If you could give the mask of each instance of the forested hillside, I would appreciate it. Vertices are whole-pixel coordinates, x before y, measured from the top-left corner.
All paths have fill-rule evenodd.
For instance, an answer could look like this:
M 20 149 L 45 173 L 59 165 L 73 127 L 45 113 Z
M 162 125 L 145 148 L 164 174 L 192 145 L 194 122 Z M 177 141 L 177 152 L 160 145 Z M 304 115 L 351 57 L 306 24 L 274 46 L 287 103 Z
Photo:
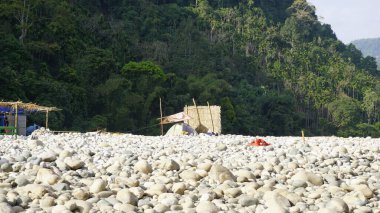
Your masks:
M 144 128 L 156 124 L 159 116 L 159 96 L 163 99 L 164 114 L 168 115 L 182 110 L 184 105 L 191 105 L 193 97 L 201 104 L 209 103 L 222 106 L 222 126 L 225 133 L 260 135 L 299 135 L 300 129 L 305 129 L 308 135 L 380 135 L 379 126 L 380 104 L 379 75 L 374 58 L 365 56 L 351 44 L 347 46 L 338 40 L 329 25 L 320 24 L 315 13 L 315 8 L 303 0 L 130 0 L 11 0 L 0 2 L 0 99 L 29 101 L 63 108 L 61 112 L 53 114 L 51 128 L 87 131 L 105 127 L 110 131 L 133 132 L 137 134 L 159 134 L 159 127 Z M 31 122 L 41 122 L 39 115 L 33 115 Z
M 375 58 L 377 61 L 379 65 L 380 63 L 380 38 L 374 38 L 370 39 L 363 39 L 357 40 L 352 42 L 358 49 L 362 51 L 362 53 L 366 56 L 371 56 Z

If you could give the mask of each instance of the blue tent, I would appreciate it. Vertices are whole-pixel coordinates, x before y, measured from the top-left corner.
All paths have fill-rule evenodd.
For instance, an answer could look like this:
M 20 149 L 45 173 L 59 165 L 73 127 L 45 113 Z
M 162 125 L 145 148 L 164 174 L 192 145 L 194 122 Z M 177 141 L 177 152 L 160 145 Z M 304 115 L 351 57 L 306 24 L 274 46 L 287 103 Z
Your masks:
M 0 126 L 5 126 L 5 116 L 4 115 L 0 115 Z
M 28 137 L 31 133 L 40 128 L 40 126 L 35 124 L 32 125 L 26 128 L 26 134 Z
M 10 113 L 15 114 L 16 112 L 17 111 L 13 108 L 9 107 L 0 107 L 0 113 Z M 18 114 L 24 114 L 25 110 L 23 109 L 18 109 Z

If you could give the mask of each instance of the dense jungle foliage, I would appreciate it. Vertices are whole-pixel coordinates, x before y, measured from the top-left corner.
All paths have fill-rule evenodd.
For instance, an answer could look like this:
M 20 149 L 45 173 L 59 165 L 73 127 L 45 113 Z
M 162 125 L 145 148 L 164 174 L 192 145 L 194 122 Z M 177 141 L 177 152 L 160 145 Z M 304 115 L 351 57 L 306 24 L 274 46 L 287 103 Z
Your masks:
M 182 110 L 185 105 L 192 105 L 192 97 L 196 99 L 199 105 L 209 103 L 222 106 L 222 124 L 224 133 L 259 135 L 299 135 L 302 128 L 307 135 L 380 136 L 380 103 L 379 72 L 374 58 L 365 56 L 351 44 L 347 46 L 337 39 L 330 26 L 319 22 L 315 13 L 315 8 L 303 0 L 85 0 L 0 0 L 0 99 L 29 101 L 45 105 L 63 108 L 61 112 L 51 114 L 51 128 L 86 131 L 105 128 L 109 131 L 132 132 L 136 134 L 158 135 L 160 131 L 158 126 L 149 127 L 157 123 L 159 115 L 159 96 L 163 101 L 164 114 L 168 115 Z M 43 115 L 35 114 L 28 121 L 42 124 Z

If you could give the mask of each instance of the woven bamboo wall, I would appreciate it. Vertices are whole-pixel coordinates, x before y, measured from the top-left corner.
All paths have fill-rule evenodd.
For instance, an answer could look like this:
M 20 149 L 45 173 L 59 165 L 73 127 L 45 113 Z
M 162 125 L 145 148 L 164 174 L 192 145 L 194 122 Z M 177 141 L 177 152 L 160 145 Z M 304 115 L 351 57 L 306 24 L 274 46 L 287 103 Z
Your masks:
M 220 106 L 210 106 L 211 111 L 211 115 L 208 106 L 197 106 L 199 113 L 201 124 L 205 126 L 211 131 L 215 132 L 220 134 L 222 130 L 221 121 L 221 110 Z M 196 129 L 199 124 L 198 119 L 197 111 L 195 107 L 193 106 L 186 106 L 188 107 L 184 107 L 184 113 L 185 113 L 191 117 L 191 119 L 185 122 L 195 129 Z M 213 131 L 213 127 L 212 122 L 214 125 L 214 131 Z M 211 121 L 211 116 L 212 114 L 212 119 Z

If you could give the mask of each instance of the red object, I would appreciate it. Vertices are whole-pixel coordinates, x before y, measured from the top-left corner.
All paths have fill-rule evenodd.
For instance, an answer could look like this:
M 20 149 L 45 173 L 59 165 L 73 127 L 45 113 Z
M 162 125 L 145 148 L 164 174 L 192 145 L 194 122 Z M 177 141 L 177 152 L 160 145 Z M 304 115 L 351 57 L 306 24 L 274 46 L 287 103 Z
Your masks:
M 257 139 L 253 140 L 250 144 L 249 142 L 248 146 L 268 146 L 272 144 L 266 142 L 265 140 L 261 139 Z

